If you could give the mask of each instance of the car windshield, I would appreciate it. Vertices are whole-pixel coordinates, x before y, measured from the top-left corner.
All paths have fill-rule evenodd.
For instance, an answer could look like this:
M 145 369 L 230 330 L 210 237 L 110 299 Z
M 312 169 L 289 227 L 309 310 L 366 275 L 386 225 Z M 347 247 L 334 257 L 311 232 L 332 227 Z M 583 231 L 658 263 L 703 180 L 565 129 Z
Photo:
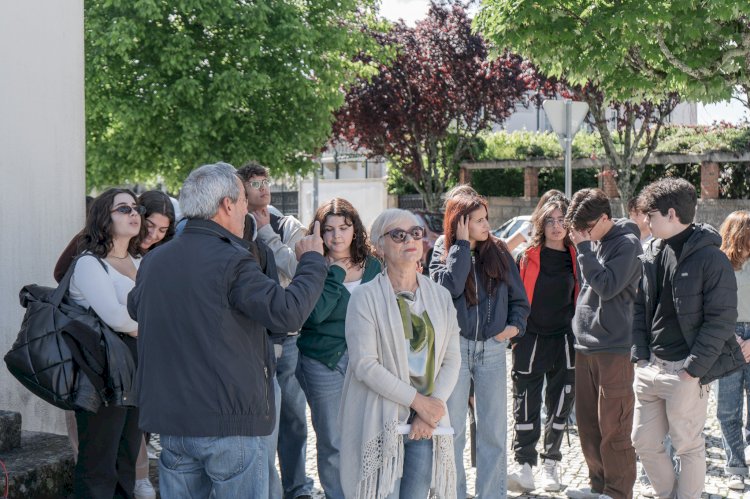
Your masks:
M 433 232 L 441 234 L 443 233 L 443 227 L 444 215 L 441 213 L 425 213 L 423 216 L 428 227 L 427 228 Z

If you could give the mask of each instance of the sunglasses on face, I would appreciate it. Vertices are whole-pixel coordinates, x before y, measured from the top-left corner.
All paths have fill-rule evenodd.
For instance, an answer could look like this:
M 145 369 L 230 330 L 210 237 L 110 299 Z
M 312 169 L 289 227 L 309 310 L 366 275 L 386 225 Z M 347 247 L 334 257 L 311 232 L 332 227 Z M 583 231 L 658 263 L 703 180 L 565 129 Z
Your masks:
M 136 211 L 139 215 L 144 215 L 146 211 L 145 207 L 141 205 L 133 206 L 125 205 L 121 205 L 123 206 L 119 206 L 113 210 L 111 210 L 111 214 L 117 212 L 121 214 L 128 215 L 133 211 Z
M 257 190 L 261 189 L 261 187 L 268 188 L 270 184 L 269 180 L 265 179 L 263 180 L 257 180 L 249 181 L 248 184 L 251 187 Z
M 406 241 L 407 235 L 416 240 L 421 240 L 424 236 L 424 227 L 416 226 L 406 230 L 399 228 L 393 229 L 385 233 L 382 237 L 389 236 L 394 242 L 398 243 L 402 243 Z

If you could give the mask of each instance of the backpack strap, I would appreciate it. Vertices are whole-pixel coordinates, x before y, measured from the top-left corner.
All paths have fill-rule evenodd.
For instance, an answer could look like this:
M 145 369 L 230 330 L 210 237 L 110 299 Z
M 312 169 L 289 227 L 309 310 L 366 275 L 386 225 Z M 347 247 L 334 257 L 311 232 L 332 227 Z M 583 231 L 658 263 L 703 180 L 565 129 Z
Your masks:
M 98 256 L 92 253 L 86 252 L 75 257 L 55 291 L 51 296 L 49 302 L 56 307 L 58 307 L 62 301 L 63 298 L 69 289 L 70 281 L 74 272 L 77 261 L 84 256 L 90 255 L 95 257 L 99 262 L 108 274 L 108 269 L 102 259 Z

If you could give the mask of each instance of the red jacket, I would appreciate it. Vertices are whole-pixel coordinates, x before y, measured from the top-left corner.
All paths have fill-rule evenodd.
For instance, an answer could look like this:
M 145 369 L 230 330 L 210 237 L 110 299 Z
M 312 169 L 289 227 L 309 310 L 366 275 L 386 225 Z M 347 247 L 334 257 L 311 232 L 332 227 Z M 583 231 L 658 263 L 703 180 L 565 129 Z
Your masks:
M 527 295 L 530 305 L 532 302 L 535 286 L 540 270 L 540 258 L 541 246 L 538 246 L 526 249 L 519 260 L 519 270 Z M 580 285 L 578 277 L 576 255 L 576 251 L 573 245 L 568 247 L 571 255 L 573 268 L 573 275 L 575 284 L 574 291 L 574 307 L 580 290 Z

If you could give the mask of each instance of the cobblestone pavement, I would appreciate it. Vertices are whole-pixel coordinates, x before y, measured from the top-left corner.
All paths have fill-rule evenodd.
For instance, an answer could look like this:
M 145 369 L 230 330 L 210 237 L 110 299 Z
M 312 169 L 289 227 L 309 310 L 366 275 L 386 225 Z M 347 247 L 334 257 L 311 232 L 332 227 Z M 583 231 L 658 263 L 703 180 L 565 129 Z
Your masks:
M 750 498 L 750 480 L 746 479 L 744 492 L 730 490 L 726 485 L 726 479 L 723 475 L 723 467 L 725 463 L 725 457 L 722 445 L 719 424 L 716 418 L 716 407 L 715 390 L 713 385 L 710 394 L 708 416 L 704 432 L 706 438 L 707 470 L 706 483 L 702 497 L 711 499 L 726 498 Z M 588 487 L 588 470 L 580 447 L 576 427 L 571 427 L 569 434 L 570 445 L 566 436 L 563 440 L 563 460 L 561 466 L 561 482 L 568 488 Z M 324 499 L 318 479 L 315 446 L 315 435 L 310 422 L 308 410 L 308 447 L 306 467 L 308 475 L 313 477 L 316 489 L 313 498 Z M 520 494 L 509 492 L 507 497 L 516 498 L 565 498 L 565 492 L 551 493 L 537 489 L 531 494 Z M 473 491 L 477 471 L 471 467 L 469 441 L 467 436 L 467 447 L 464 454 L 464 464 L 467 474 L 468 490 Z M 634 497 L 641 497 L 641 487 L 637 482 L 634 489 Z M 508 401 L 512 400 L 510 389 L 511 384 L 509 376 L 506 383 L 508 391 Z M 512 428 L 512 414 L 509 409 L 508 417 L 509 427 Z M 155 475 L 156 462 L 152 460 L 152 476 Z M 508 431 L 508 446 L 512 435 L 512 430 Z M 510 366 L 510 357 L 507 364 Z

